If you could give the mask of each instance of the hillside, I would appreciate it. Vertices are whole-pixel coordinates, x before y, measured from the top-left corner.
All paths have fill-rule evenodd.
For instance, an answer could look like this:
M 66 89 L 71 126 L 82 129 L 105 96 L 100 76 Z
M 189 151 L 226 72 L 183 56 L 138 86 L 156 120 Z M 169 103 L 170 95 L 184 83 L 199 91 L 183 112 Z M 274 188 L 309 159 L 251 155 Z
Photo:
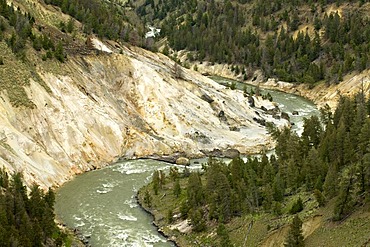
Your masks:
M 82 24 L 61 13 L 59 9 L 38 1 L 18 1 L 12 2 L 15 6 L 3 7 L 6 18 L 0 17 L 4 26 L 3 39 L 0 43 L 2 52 L 2 64 L 0 68 L 2 88 L 0 106 L 1 143 L 0 150 L 1 163 L 9 172 L 22 171 L 27 184 L 38 183 L 44 187 L 62 184 L 76 174 L 101 167 L 114 161 L 121 157 L 128 158 L 171 156 L 175 158 L 180 156 L 193 157 L 206 155 L 215 149 L 221 150 L 236 149 L 243 153 L 256 152 L 273 144 L 264 127 L 255 122 L 252 118 L 263 118 L 269 121 L 275 121 L 278 126 L 287 124 L 286 120 L 274 120 L 272 116 L 250 107 L 242 93 L 228 89 L 202 76 L 198 73 L 175 65 L 173 61 L 163 55 L 154 53 L 123 43 L 108 41 L 103 43 L 93 36 L 88 36 L 82 32 Z M 264 104 L 267 108 L 274 108 L 273 103 L 255 97 L 256 108 Z M 62 23 L 73 23 L 70 33 L 64 29 Z M 10 22 L 12 16 L 16 17 L 15 23 Z M 13 38 L 15 43 L 9 43 Z
M 268 3 L 258 0 L 242 1 L 238 0 L 223 1 L 138 1 L 134 3 L 138 15 L 149 23 L 156 25 L 161 28 L 161 40 L 157 43 L 160 50 L 189 65 L 195 61 L 213 64 L 227 64 L 229 69 L 244 80 L 252 79 L 255 70 L 261 70 L 265 79 L 274 78 L 288 82 L 309 84 L 311 88 L 319 81 L 325 81 L 326 85 L 337 84 L 343 80 L 343 76 L 354 71 L 360 73 L 369 68 L 369 5 L 368 1 L 323 1 L 317 2 L 295 1 L 272 1 Z M 179 55 L 182 51 L 186 51 L 186 56 Z
M 154 215 L 155 222 L 163 232 L 181 246 L 368 246 L 370 239 L 369 217 L 370 183 L 370 100 L 365 101 L 363 91 L 351 99 L 342 97 L 334 114 L 329 111 L 323 111 L 322 124 L 317 116 L 305 119 L 303 134 L 299 136 L 288 129 L 271 131 L 277 142 L 275 153 L 268 157 L 264 153 L 260 157 L 234 158 L 229 163 L 210 157 L 206 163 L 202 164 L 202 168 L 191 172 L 185 169 L 171 168 L 168 175 L 158 171 L 153 173 L 152 182 L 139 191 L 138 198 L 143 207 Z
M 22 222 L 32 221 L 37 229 L 37 221 L 28 205 L 34 200 L 27 197 L 26 186 L 33 189 L 36 199 L 48 199 L 43 191 L 50 187 L 58 187 L 78 174 L 100 168 L 120 159 L 152 158 L 168 160 L 214 155 L 235 156 L 239 153 L 256 153 L 273 147 L 278 142 L 277 159 L 249 160 L 245 162 L 236 158 L 232 166 L 217 163 L 203 175 L 179 175 L 172 169 L 174 177 L 183 176 L 181 180 L 169 180 L 159 188 L 159 173 L 155 173 L 154 182 L 141 191 L 140 198 L 149 210 L 158 207 L 161 227 L 187 245 L 198 240 L 201 246 L 230 245 L 230 240 L 241 246 L 247 242 L 251 245 L 274 246 L 283 244 L 294 214 L 293 206 L 303 199 L 304 209 L 298 212 L 303 221 L 302 232 L 308 246 L 328 245 L 366 246 L 369 242 L 369 137 L 370 2 L 366 1 L 269 1 L 256 0 L 208 1 L 148 0 L 144 1 L 56 0 L 0 0 L 0 172 L 24 176 L 24 182 L 19 183 L 20 193 L 4 184 L 5 179 L 1 179 L 1 201 L 12 190 L 20 201 L 22 215 L 8 205 L 7 217 L 23 217 Z M 333 115 L 324 110 L 326 128 L 322 128 L 318 119 L 305 120 L 307 131 L 302 138 L 283 129 L 289 122 L 267 113 L 261 107 L 280 113 L 273 102 L 219 85 L 200 73 L 226 76 L 261 86 L 276 88 L 308 97 L 323 106 L 327 103 L 334 108 L 338 104 L 341 111 Z M 161 28 L 161 36 L 146 39 L 147 25 Z M 356 95 L 360 90 L 363 94 L 354 100 L 339 95 Z M 265 129 L 265 122 L 273 122 L 277 128 Z M 188 236 L 186 231 L 196 228 L 196 233 Z M 17 231 L 27 233 L 18 223 Z M 196 186 L 187 186 L 191 177 Z M 45 235 L 44 243 L 52 237 L 39 231 Z M 354 234 L 355 241 L 344 233 Z M 10 223 L 6 230 L 12 230 Z

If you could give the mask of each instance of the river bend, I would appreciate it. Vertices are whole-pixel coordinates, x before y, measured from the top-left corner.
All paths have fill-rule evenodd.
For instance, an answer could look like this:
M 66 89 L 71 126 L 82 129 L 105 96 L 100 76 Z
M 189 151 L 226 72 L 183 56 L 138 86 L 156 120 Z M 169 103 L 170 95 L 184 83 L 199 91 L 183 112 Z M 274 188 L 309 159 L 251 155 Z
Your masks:
M 133 161 L 122 161 L 105 168 L 83 174 L 70 181 L 57 191 L 55 209 L 57 217 L 60 220 L 72 229 L 77 228 L 88 239 L 90 244 L 94 247 L 138 246 L 142 247 L 147 246 L 174 246 L 157 232 L 156 228 L 151 224 L 152 218 L 139 207 L 135 200 L 135 195 L 138 189 L 150 181 L 152 172 L 158 169 L 168 169 L 170 164 L 158 161 L 150 160 L 135 160 Z M 303 121 L 303 117 L 308 117 L 314 114 L 318 114 L 318 110 L 313 103 L 299 96 L 271 90 L 261 90 L 265 95 L 268 91 L 272 96 L 274 101 L 279 103 L 279 108 L 283 111 L 288 113 L 292 121 L 295 125 L 293 127 L 298 133 L 302 133 Z M 215 78 L 216 81 L 222 84 L 228 84 L 234 81 L 221 78 Z M 244 84 L 236 83 L 237 89 L 243 89 Z M 292 115 L 292 111 L 298 111 L 299 115 Z M 252 86 L 247 86 L 249 91 Z M 192 165 L 195 169 L 197 166 Z

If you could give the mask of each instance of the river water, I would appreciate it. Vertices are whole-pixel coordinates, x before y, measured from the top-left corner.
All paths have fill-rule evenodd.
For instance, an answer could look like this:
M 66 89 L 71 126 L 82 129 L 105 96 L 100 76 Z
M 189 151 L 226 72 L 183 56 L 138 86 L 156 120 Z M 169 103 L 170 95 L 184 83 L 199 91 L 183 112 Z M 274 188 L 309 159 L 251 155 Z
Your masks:
M 122 161 L 99 170 L 89 172 L 79 176 L 64 185 L 57 191 L 56 198 L 55 211 L 58 219 L 71 228 L 76 228 L 88 239 L 90 244 L 94 247 L 139 246 L 137 247 L 152 246 L 158 247 L 165 246 L 174 246 L 157 232 L 155 227 L 151 224 L 152 218 L 139 207 L 135 201 L 135 195 L 138 189 L 150 181 L 152 172 L 159 169 L 168 169 L 172 164 L 151 160 L 132 160 L 130 161 Z M 292 122 L 296 124 L 292 127 L 299 133 L 302 131 L 303 123 L 302 119 L 318 113 L 318 110 L 313 103 L 301 97 L 271 90 L 261 90 L 264 95 L 269 91 L 275 102 L 278 102 L 281 110 L 288 113 Z M 233 81 L 221 78 L 214 79 L 221 84 L 227 84 Z M 237 83 L 236 87 L 243 90 L 244 84 Z M 291 111 L 299 111 L 299 116 L 293 116 Z M 195 168 L 200 166 L 193 164 L 191 167 Z M 252 86 L 247 86 L 249 91 Z

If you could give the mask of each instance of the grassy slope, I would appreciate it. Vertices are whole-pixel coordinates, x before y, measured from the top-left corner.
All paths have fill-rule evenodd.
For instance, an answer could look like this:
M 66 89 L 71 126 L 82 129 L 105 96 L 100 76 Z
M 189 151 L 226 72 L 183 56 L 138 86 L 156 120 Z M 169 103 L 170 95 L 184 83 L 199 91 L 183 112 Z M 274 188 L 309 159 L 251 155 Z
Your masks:
M 332 222 L 331 219 L 334 206 L 334 200 L 330 201 L 326 206 L 319 209 L 313 195 L 302 192 L 297 195 L 286 198 L 282 208 L 283 213 L 280 217 L 272 214 L 262 212 L 251 215 L 244 215 L 240 217 L 234 217 L 226 226 L 231 240 L 234 246 L 282 246 L 289 228 L 289 224 L 293 217 L 288 212 L 293 202 L 300 196 L 304 203 L 304 210 L 298 214 L 303 220 L 303 234 L 305 238 L 305 246 L 367 246 L 366 243 L 370 245 L 370 207 L 367 205 L 361 207 L 346 219 L 340 222 Z M 166 184 L 159 191 L 158 195 L 155 195 L 151 184 L 144 187 L 138 192 L 138 200 L 143 203 L 144 194 L 147 189 L 152 197 L 152 208 L 142 205 L 154 215 L 156 223 L 163 232 L 167 235 L 175 238 L 179 246 L 217 246 L 219 242 L 216 231 L 217 227 L 216 222 L 207 222 L 207 231 L 200 233 L 191 232 L 187 233 L 181 233 L 177 230 L 171 230 L 170 227 L 181 222 L 181 219 L 175 219 L 171 226 L 168 222 L 167 215 L 170 208 L 173 212 L 173 215 L 178 215 L 181 203 L 185 198 L 187 181 L 187 178 L 180 179 L 180 183 L 182 190 L 181 194 L 177 199 L 173 193 L 173 189 L 174 183 L 167 177 Z
M 22 105 L 28 107 L 33 107 L 33 103 L 29 99 L 24 89 L 24 87 L 29 85 L 29 78 L 35 77 L 32 73 L 34 70 L 30 68 L 27 64 L 22 62 L 19 58 L 17 58 L 3 41 L 0 44 L 1 55 L 3 60 L 4 65 L 0 65 L 0 84 L 1 90 L 6 91 L 12 105 L 17 107 Z
M 43 50 L 38 52 L 33 49 L 30 39 L 27 40 L 23 55 L 14 54 L 5 42 L 6 39 L 9 38 L 14 29 L 8 26 L 8 30 L 3 34 L 2 41 L 0 41 L 0 53 L 3 63 L 0 67 L 0 92 L 4 92 L 9 98 L 11 105 L 17 107 L 21 107 L 33 108 L 34 104 L 28 97 L 25 91 L 25 87 L 29 86 L 30 80 L 34 80 L 44 87 L 49 92 L 51 91 L 38 74 L 42 71 L 46 71 L 61 74 L 66 74 L 65 66 L 54 58 L 43 61 L 42 56 L 47 52 Z M 81 25 L 76 20 L 75 25 L 75 31 L 71 34 L 62 33 L 58 27 L 60 21 L 67 22 L 70 17 L 61 13 L 58 9 L 35 1 L 30 1 L 18 0 L 13 2 L 16 8 L 20 8 L 22 12 L 30 13 L 36 20 L 32 30 L 35 35 L 45 34 L 52 39 L 55 45 L 59 40 L 63 40 L 63 47 L 68 48 L 66 52 L 69 52 L 69 49 L 75 50 L 84 45 L 83 33 L 80 31 Z

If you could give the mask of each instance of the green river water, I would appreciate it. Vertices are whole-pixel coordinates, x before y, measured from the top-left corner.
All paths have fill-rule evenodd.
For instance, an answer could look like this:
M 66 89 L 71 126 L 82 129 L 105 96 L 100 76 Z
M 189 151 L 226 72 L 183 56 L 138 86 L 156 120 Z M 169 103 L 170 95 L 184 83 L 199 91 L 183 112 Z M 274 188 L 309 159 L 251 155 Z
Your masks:
M 157 232 L 156 228 L 151 224 L 152 218 L 139 207 L 135 200 L 136 191 L 150 181 L 153 171 L 160 169 L 169 169 L 171 164 L 153 160 L 133 160 L 119 162 L 102 169 L 89 172 L 79 176 L 62 186 L 57 192 L 55 209 L 57 217 L 60 220 L 72 229 L 77 228 L 83 235 L 89 239 L 89 243 L 94 247 L 143 246 L 173 246 L 173 244 L 167 240 Z M 270 92 L 275 102 L 278 102 L 281 110 L 288 113 L 292 122 L 296 124 L 292 127 L 300 134 L 303 126 L 303 117 L 308 117 L 319 112 L 313 103 L 301 97 L 271 90 L 262 90 L 263 93 Z M 217 78 L 216 80 L 223 85 L 231 82 L 231 80 Z M 198 169 L 201 164 L 195 164 L 193 160 L 191 168 Z M 293 116 L 291 111 L 299 111 L 299 116 Z M 237 83 L 237 88 L 242 89 L 244 85 Z

